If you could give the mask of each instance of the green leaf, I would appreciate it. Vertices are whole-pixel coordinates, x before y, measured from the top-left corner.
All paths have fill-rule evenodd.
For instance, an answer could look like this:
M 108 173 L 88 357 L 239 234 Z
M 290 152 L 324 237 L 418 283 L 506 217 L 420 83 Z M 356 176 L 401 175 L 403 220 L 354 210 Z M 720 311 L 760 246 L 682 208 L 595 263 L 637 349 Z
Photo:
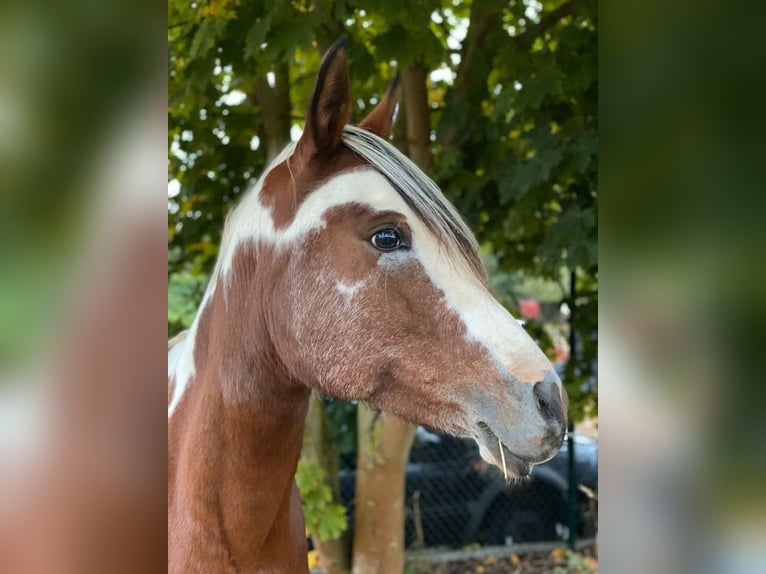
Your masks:
M 344 505 L 332 503 L 332 493 L 330 488 L 324 481 L 324 470 L 316 463 L 310 463 L 303 461 L 299 461 L 295 477 L 303 505 L 305 522 L 308 530 L 317 534 L 321 540 L 329 540 L 337 538 L 346 529 L 347 525 Z
M 172 273 L 168 279 L 168 321 L 169 335 L 190 327 L 195 317 L 198 306 L 202 298 L 207 282 L 207 277 L 185 273 Z
M 579 267 L 585 269 L 589 268 L 597 263 L 596 222 L 595 214 L 592 208 L 585 209 L 575 206 L 566 210 L 556 222 L 551 225 L 547 232 L 546 237 L 541 249 L 550 261 L 556 260 L 561 252 L 566 252 L 565 260 L 568 267 L 573 268 Z
M 552 63 L 535 71 L 533 75 L 524 82 L 522 88 L 518 93 L 515 104 L 516 111 L 521 112 L 528 108 L 538 109 L 546 96 L 551 95 L 557 95 L 561 93 L 561 86 L 562 82 L 565 78 L 564 74 Z
M 347 528 L 347 520 L 344 506 L 335 504 L 327 507 L 317 527 L 317 534 L 320 540 L 325 541 L 337 539 Z
M 267 15 L 257 20 L 250 29 L 247 34 L 245 41 L 244 56 L 245 60 L 250 59 L 261 53 L 261 46 L 264 42 L 271 27 L 271 16 Z
M 527 194 L 530 190 L 548 180 L 552 171 L 561 161 L 563 157 L 562 150 L 555 148 L 550 148 L 541 151 L 531 159 L 525 162 L 510 161 L 499 169 L 501 205 L 504 205 L 519 200 Z
M 195 34 L 189 50 L 189 59 L 194 60 L 204 56 L 215 46 L 227 24 L 227 20 L 216 17 L 209 17 L 202 21 Z
M 297 48 L 310 49 L 315 36 L 315 30 L 320 23 L 320 16 L 315 12 L 304 12 L 296 11 L 292 17 L 280 22 L 272 21 L 272 28 L 269 34 L 269 52 L 275 54 L 280 60 L 293 61 L 294 52 Z
M 576 134 L 576 136 L 570 143 L 567 150 L 568 155 L 574 169 L 580 172 L 584 171 L 590 164 L 592 159 L 596 156 L 598 144 L 597 135 L 594 130 L 582 130 Z

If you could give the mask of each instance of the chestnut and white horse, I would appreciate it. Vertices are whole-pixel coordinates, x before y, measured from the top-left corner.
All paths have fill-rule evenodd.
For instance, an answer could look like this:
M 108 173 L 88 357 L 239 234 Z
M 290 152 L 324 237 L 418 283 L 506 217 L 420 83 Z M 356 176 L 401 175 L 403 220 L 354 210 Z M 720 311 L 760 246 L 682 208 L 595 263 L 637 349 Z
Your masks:
M 477 440 L 483 458 L 521 478 L 558 451 L 566 428 L 566 393 L 550 362 L 516 320 L 491 296 L 473 235 L 435 184 L 387 141 L 394 105 L 393 89 L 358 127 L 348 125 L 351 113 L 345 42 L 337 42 L 322 61 L 303 136 L 276 159 L 228 218 L 215 272 L 191 329 L 169 343 L 168 432 L 168 556 L 170 572 L 306 572 L 306 540 L 300 501 L 294 480 L 311 389 L 342 399 L 363 401 L 414 422 Z

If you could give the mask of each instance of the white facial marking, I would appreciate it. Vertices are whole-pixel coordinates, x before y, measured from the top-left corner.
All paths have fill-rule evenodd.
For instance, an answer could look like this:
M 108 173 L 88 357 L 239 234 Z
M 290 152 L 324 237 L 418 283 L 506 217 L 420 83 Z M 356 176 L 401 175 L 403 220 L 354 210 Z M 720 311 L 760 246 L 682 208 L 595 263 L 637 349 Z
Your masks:
M 336 287 L 339 292 L 345 296 L 346 300 L 352 299 L 355 294 L 364 286 L 365 282 L 366 281 L 360 280 L 353 283 L 346 283 L 342 281 L 339 281 L 336 283 Z

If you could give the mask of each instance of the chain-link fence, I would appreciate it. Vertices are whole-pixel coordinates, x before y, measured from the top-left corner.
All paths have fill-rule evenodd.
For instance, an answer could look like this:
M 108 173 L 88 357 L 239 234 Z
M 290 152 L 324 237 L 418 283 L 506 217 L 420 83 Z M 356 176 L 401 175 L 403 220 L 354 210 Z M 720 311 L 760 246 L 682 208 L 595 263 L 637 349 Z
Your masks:
M 504 545 L 514 543 L 566 540 L 574 542 L 575 538 L 595 536 L 596 510 L 594 493 L 597 489 L 597 441 L 575 434 L 566 441 L 561 450 L 551 461 L 535 468 L 531 477 L 506 483 L 501 471 L 483 461 L 474 441 L 437 434 L 419 427 L 407 467 L 406 486 L 406 544 L 409 549 L 426 548 L 462 548 L 472 545 Z M 342 498 L 349 511 L 349 518 L 353 523 L 353 509 L 355 474 L 354 470 L 344 470 L 340 473 Z M 574 481 L 570 483 L 570 452 L 574 452 Z

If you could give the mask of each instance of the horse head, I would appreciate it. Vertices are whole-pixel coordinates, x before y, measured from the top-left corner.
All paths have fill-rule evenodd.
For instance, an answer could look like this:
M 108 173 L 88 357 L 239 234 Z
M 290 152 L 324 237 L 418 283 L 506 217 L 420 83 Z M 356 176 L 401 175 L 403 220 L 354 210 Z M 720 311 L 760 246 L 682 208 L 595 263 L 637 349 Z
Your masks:
M 358 126 L 349 125 L 352 111 L 344 41 L 334 44 L 323 60 L 301 138 L 277 158 L 258 186 L 231 215 L 219 268 L 223 278 L 239 265 L 237 287 L 259 302 L 257 317 L 243 312 L 243 319 L 260 322 L 275 360 L 290 380 L 341 399 L 364 401 L 419 424 L 477 440 L 483 458 L 517 476 L 527 476 L 533 465 L 549 459 L 559 450 L 566 428 L 567 395 L 552 365 L 523 327 L 491 294 L 473 234 L 431 179 L 387 141 L 396 102 L 393 88 Z

